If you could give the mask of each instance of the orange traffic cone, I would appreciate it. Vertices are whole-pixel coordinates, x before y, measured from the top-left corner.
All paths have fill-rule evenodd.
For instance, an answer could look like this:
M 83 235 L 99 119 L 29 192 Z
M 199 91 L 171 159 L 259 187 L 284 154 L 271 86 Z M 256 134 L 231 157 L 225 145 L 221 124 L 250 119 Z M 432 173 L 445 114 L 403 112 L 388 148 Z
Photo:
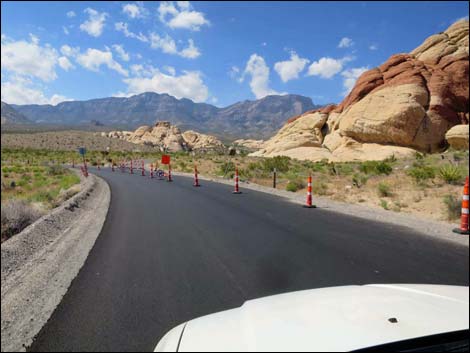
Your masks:
M 193 186 L 196 187 L 200 187 L 199 181 L 198 178 L 198 174 L 197 167 L 198 166 L 194 165 L 194 182 Z
M 461 219 L 461 223 L 460 228 L 457 228 L 452 231 L 456 233 L 468 235 L 469 233 L 469 178 L 467 175 L 466 179 L 463 192 L 462 200 Z
M 312 204 L 312 177 L 310 174 L 308 178 L 307 197 L 306 204 L 302 207 L 307 208 L 316 208 L 316 206 Z
M 166 181 L 171 182 L 173 181 L 172 178 L 171 170 L 171 166 L 169 163 L 168 168 L 169 168 L 168 171 L 168 180 Z
M 235 188 L 233 192 L 231 193 L 236 194 L 241 194 L 241 191 L 239 189 L 239 180 L 238 167 L 236 167 L 235 170 L 235 174 L 234 178 L 235 182 Z

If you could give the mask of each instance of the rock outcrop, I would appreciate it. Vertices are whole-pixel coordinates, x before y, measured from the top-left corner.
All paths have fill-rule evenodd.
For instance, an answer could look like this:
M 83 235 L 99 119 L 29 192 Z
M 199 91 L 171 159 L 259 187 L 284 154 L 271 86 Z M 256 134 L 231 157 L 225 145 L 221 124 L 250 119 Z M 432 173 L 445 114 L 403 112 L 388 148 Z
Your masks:
M 177 127 L 172 125 L 168 122 L 157 122 L 153 127 L 145 125 L 138 128 L 133 132 L 125 131 L 112 131 L 106 134 L 106 137 L 122 139 L 137 144 L 142 144 L 159 147 L 161 151 L 171 151 L 169 152 L 216 149 L 224 149 L 223 143 L 213 136 L 202 134 L 191 130 L 183 132 Z
M 421 45 L 410 53 L 393 55 L 382 65 L 362 74 L 349 94 L 338 106 L 332 105 L 291 118 L 277 134 L 267 141 L 262 149 L 253 154 L 259 156 L 290 155 L 312 160 L 327 158 L 331 160 L 346 160 L 357 159 L 362 160 L 386 158 L 391 155 L 407 155 L 415 150 L 431 153 L 441 151 L 447 147 L 446 132 L 457 124 L 469 124 L 469 20 L 462 20 L 455 23 L 444 32 L 430 37 Z
M 469 125 L 456 125 L 449 130 L 446 134 L 446 139 L 450 145 L 452 147 L 456 149 L 465 150 L 469 150 Z
M 265 141 L 264 140 L 244 139 L 240 139 L 233 141 L 233 143 L 236 146 L 240 146 L 244 147 L 248 149 L 256 150 L 261 149 L 264 145 Z

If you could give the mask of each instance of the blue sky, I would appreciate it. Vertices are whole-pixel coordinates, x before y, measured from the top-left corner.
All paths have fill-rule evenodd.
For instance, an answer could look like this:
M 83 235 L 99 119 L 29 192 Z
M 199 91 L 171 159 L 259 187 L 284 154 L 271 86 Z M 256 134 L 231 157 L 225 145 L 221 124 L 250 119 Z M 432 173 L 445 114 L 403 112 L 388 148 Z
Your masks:
M 81 100 L 114 96 L 125 96 L 150 91 L 222 106 L 226 106 L 241 100 L 261 98 L 269 94 L 293 93 L 308 96 L 317 104 L 340 102 L 363 71 L 378 65 L 395 53 L 411 51 L 427 37 L 444 30 L 455 21 L 468 15 L 468 2 L 183 2 L 65 2 L 36 2 L 2 1 L 1 6 L 1 69 L 2 101 L 17 104 L 56 104 L 65 100 Z

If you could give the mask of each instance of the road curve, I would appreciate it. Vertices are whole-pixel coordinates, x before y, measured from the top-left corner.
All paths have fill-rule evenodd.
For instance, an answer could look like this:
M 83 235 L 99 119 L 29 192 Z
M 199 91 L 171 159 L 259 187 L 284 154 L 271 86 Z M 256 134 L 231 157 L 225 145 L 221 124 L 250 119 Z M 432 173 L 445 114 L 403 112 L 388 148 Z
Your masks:
M 108 182 L 112 192 L 110 209 L 104 227 L 86 262 L 57 309 L 37 337 L 29 351 L 150 351 L 167 331 L 176 325 L 192 318 L 239 306 L 246 300 L 291 291 L 329 286 L 376 283 L 423 283 L 469 285 L 469 248 L 422 236 L 407 229 L 339 214 L 323 209 L 306 209 L 279 197 L 248 190 L 239 195 L 233 195 L 231 186 L 205 181 L 200 188 L 193 187 L 191 179 L 175 175 L 173 183 L 106 169 L 94 171 Z

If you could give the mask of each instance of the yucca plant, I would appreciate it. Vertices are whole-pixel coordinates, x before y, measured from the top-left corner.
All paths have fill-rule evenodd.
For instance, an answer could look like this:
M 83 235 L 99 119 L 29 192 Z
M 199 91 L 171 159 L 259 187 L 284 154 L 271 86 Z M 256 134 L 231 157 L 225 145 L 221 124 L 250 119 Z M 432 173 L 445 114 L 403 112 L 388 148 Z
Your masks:
M 454 165 L 449 164 L 444 166 L 439 169 L 439 176 L 448 184 L 457 184 L 461 181 L 462 175 L 461 171 L 459 167 Z

